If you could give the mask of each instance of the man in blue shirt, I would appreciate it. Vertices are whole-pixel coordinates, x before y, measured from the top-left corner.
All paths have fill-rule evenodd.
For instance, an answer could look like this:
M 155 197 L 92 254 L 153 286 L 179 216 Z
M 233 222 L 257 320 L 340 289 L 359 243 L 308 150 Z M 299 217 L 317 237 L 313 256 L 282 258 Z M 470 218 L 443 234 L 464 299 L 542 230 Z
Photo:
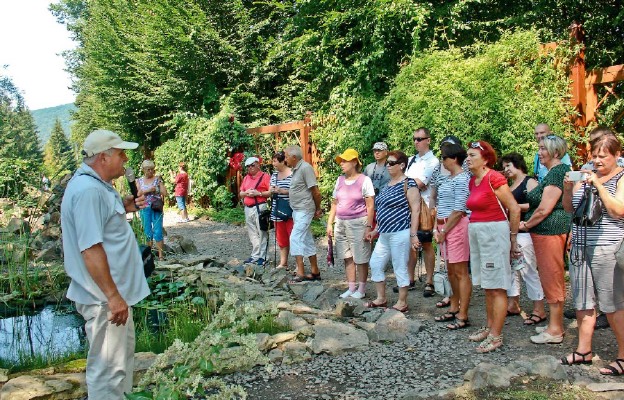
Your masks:
M 533 162 L 533 173 L 540 183 L 548 172 L 547 168 L 539 162 L 538 154 L 536 152 Z M 536 140 L 539 143 L 540 140 L 548 135 L 553 134 L 548 124 L 544 123 L 541 123 L 536 126 L 534 131 Z M 568 154 L 566 153 L 561 160 L 562 163 L 567 165 L 572 166 L 571 160 Z

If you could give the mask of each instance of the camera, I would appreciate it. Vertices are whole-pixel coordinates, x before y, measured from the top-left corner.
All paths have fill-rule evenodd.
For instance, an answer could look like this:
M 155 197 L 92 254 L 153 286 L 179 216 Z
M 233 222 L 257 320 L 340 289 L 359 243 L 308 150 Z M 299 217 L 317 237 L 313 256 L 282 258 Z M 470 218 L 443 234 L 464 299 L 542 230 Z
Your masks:
M 588 176 L 588 174 L 580 171 L 570 171 L 568 174 L 568 179 L 571 181 L 579 181 L 586 180 L 586 179 Z

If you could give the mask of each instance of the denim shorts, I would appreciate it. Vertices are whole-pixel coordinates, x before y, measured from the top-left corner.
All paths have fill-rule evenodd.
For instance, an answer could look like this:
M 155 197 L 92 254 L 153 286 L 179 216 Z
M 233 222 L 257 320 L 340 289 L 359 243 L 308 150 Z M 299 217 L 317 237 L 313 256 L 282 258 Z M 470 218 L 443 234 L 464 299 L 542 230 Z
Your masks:
M 181 210 L 185 210 L 186 208 L 186 197 L 184 196 L 176 196 L 177 207 Z

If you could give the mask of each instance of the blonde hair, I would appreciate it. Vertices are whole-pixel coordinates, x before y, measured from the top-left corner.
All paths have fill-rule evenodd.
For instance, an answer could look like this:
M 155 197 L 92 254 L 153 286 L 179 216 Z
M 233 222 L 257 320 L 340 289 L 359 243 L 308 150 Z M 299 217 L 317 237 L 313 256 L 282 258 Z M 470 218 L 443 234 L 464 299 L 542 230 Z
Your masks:
M 554 134 L 550 134 L 542 138 L 541 142 L 548 153 L 551 157 L 560 159 L 564 157 L 567 152 L 567 145 L 566 141 L 562 138 Z
M 155 168 L 155 163 L 151 160 L 147 159 L 143 161 L 141 167 L 142 169 L 149 168 Z

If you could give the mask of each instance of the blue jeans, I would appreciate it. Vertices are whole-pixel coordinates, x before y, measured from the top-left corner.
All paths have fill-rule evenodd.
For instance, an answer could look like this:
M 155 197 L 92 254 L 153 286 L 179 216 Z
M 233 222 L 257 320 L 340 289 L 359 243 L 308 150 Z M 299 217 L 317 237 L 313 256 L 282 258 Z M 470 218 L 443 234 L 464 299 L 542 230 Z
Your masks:
M 141 210 L 141 218 L 143 226 L 145 236 L 147 241 L 155 240 L 157 242 L 163 241 L 163 213 L 154 211 L 149 206 Z

